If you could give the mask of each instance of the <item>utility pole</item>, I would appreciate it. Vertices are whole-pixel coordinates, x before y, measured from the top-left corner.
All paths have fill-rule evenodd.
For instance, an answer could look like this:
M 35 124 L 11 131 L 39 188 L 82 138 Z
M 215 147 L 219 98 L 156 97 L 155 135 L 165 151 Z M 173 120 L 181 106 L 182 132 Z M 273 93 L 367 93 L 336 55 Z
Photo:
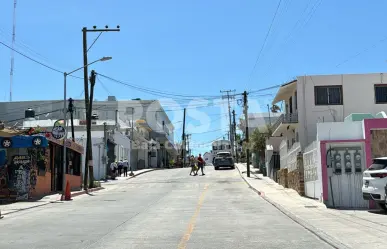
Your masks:
M 182 148 L 181 155 L 183 163 L 183 167 L 185 167 L 186 157 L 185 153 L 186 149 L 185 138 L 185 129 L 186 113 L 186 108 L 184 108 L 183 123 L 182 141 Z
M 89 189 L 94 187 L 94 183 L 93 164 L 92 155 L 91 136 L 91 123 L 93 98 L 94 96 L 94 89 L 96 78 L 96 74 L 94 70 L 91 71 L 90 82 L 90 98 L 89 107 L 87 111 L 87 136 L 89 139 L 89 144 L 90 142 L 89 149 L 89 169 L 88 174 L 89 172 L 89 176 L 87 179 L 87 176 L 85 176 L 85 185 L 87 185 L 87 180 L 89 177 Z
M 235 150 L 236 163 L 237 162 L 238 164 L 238 153 L 237 146 L 236 131 L 236 125 L 235 114 L 235 110 L 232 111 L 233 117 L 233 135 L 232 135 L 234 138 L 234 143 L 235 141 L 234 145 L 233 150 Z
M 134 175 L 133 170 L 133 162 L 132 157 L 133 159 L 133 153 L 134 131 L 134 107 L 132 107 L 132 111 L 131 126 L 131 137 L 130 135 L 131 141 L 130 139 L 131 145 L 130 143 L 131 147 L 131 152 L 130 169 L 131 171 L 130 176 L 133 176 Z
M 104 142 L 103 150 L 104 148 L 103 155 L 103 162 L 105 166 L 105 179 L 106 181 L 109 173 L 109 170 L 107 156 L 107 124 L 108 123 L 104 122 L 104 140 L 103 144 Z
M 270 127 L 272 125 L 271 122 L 270 109 L 270 107 L 268 103 L 267 105 L 268 113 L 269 117 L 269 121 Z
M 75 139 L 74 124 L 73 114 L 74 110 L 73 99 L 71 98 L 69 98 L 68 111 L 70 113 L 71 127 L 72 137 L 72 141 L 75 142 Z
M 227 90 L 225 91 L 220 91 L 221 93 L 225 93 L 228 95 L 221 97 L 224 98 L 222 99 L 227 98 L 228 102 L 228 106 L 229 124 L 229 138 L 231 145 L 232 148 L 234 147 L 234 139 L 232 135 L 230 134 L 233 134 L 233 128 L 231 120 L 231 114 L 230 99 L 234 98 L 234 95 L 230 96 L 231 91 L 232 92 L 235 92 L 235 90 Z M 232 155 L 234 155 L 234 154 L 233 148 L 232 151 Z
M 100 32 L 100 34 L 103 32 L 114 32 L 120 31 L 120 27 L 118 25 L 116 29 L 109 29 L 106 24 L 105 29 L 99 29 L 95 26 L 93 26 L 93 29 L 88 29 L 85 27 L 82 28 L 83 42 L 83 50 L 84 80 L 84 89 L 85 101 L 86 117 L 89 116 L 87 112 L 92 109 L 89 108 L 89 104 L 92 102 L 92 98 L 89 99 L 88 76 L 88 50 L 92 47 L 88 48 L 87 43 L 87 32 Z M 92 171 L 92 164 L 93 164 L 92 157 L 91 131 L 91 122 L 87 121 L 86 124 L 86 128 L 88 132 L 87 133 L 86 147 L 85 164 L 84 187 L 86 191 L 88 187 L 87 181 L 89 173 L 89 166 Z M 92 187 L 93 182 L 89 183 Z M 93 46 L 93 42 L 91 46 Z
M 189 158 L 191 155 L 190 150 L 190 146 L 189 141 L 191 134 L 187 134 L 186 136 L 187 142 L 188 152 Z
M 245 134 L 246 138 L 245 139 L 247 147 L 246 149 L 247 167 L 247 177 L 250 177 L 250 156 L 249 141 L 249 137 L 248 112 L 248 104 L 247 93 L 248 92 L 244 91 L 243 96 L 244 109 L 245 121 L 246 129 Z

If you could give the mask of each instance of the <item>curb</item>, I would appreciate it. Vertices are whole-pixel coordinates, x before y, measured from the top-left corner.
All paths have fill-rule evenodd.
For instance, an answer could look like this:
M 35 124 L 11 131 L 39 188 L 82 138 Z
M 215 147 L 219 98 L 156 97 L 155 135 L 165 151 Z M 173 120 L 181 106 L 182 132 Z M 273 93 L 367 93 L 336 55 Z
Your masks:
M 62 201 L 60 199 L 53 201 L 49 201 L 45 203 L 40 204 L 16 210 L 4 213 L 3 217 L 0 210 L 0 219 L 4 218 L 4 216 L 15 213 L 31 209 L 44 206 L 50 204 L 60 201 Z M 86 191 L 86 190 L 76 193 L 72 194 L 72 197 L 75 197 L 84 194 L 97 191 L 104 189 L 103 187 L 97 187 L 99 188 L 94 188 L 91 190 Z
M 85 194 L 97 191 L 104 189 L 103 187 L 96 187 L 98 188 L 94 188 L 86 190 L 85 190 L 71 194 L 71 197 L 74 197 Z
M 52 201 L 45 203 L 36 205 L 34 206 L 29 207 L 16 210 L 8 212 L 4 214 L 5 216 L 10 214 L 16 213 L 18 212 L 27 210 L 43 206 L 50 204 L 53 202 L 54 202 L 56 201 Z M 0 217 L 3 218 L 4 216 Z
M 292 213 L 282 206 L 271 200 L 267 197 L 260 191 L 253 187 L 249 182 L 243 175 L 241 171 L 237 165 L 236 167 L 240 175 L 249 187 L 252 190 L 256 193 L 262 198 L 269 203 L 279 210 L 281 212 L 298 224 L 305 228 L 307 230 L 312 233 L 320 239 L 336 249 L 351 249 L 348 245 L 344 244 L 333 237 L 327 234 L 323 231 L 322 230 L 315 227 L 305 220 Z
M 128 177 L 130 178 L 128 178 L 124 180 L 128 180 L 136 177 L 143 174 L 154 171 L 159 170 L 164 170 L 160 168 L 161 169 L 157 168 L 152 168 L 154 169 L 150 169 L 146 171 L 141 172 L 137 174 L 133 174 L 135 175 Z

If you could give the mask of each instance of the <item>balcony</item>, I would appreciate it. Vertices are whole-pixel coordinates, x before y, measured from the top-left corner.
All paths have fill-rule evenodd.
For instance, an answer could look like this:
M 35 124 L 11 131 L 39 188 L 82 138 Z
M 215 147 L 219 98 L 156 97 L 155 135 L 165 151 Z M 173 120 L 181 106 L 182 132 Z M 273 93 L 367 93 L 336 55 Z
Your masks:
M 281 136 L 281 134 L 292 128 L 293 129 L 297 127 L 298 123 L 298 113 L 285 113 L 287 114 L 282 114 L 272 126 L 273 134 L 271 135 L 276 136 Z

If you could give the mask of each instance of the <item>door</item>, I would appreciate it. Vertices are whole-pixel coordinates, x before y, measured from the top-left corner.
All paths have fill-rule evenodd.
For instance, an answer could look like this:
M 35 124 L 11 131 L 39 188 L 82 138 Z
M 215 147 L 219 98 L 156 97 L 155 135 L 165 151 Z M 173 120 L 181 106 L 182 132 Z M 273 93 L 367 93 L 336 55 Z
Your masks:
M 362 173 L 365 169 L 365 162 L 363 145 L 352 145 L 345 146 L 341 145 L 331 146 L 328 149 L 327 161 L 328 167 L 328 205 L 334 208 L 368 208 L 370 202 L 363 200 L 362 192 Z
M 63 150 L 61 146 L 55 146 L 55 150 L 54 148 L 55 154 L 54 167 L 55 173 L 55 177 L 54 175 L 55 181 L 55 191 L 62 191 L 63 167 L 63 161 L 62 157 L 63 153 Z

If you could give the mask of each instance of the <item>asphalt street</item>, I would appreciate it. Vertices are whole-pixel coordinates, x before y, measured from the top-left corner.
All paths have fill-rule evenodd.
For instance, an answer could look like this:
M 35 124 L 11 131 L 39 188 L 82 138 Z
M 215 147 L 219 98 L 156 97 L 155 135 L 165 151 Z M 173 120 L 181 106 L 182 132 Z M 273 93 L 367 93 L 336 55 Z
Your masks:
M 293 248 L 297 249 L 308 248 L 333 248 L 287 217 L 252 191 L 241 178 L 237 170 L 215 170 L 209 165 L 204 176 L 189 176 L 189 169 L 175 169 L 154 171 L 120 183 L 92 194 L 80 196 L 69 202 L 56 203 L 8 215 L 0 221 L 0 248 L 13 249 L 30 248 L 43 249 L 68 248 L 72 249 L 85 248 L 105 249 L 144 248 L 158 248 L 162 249 L 177 248 L 207 249 L 250 248 Z

